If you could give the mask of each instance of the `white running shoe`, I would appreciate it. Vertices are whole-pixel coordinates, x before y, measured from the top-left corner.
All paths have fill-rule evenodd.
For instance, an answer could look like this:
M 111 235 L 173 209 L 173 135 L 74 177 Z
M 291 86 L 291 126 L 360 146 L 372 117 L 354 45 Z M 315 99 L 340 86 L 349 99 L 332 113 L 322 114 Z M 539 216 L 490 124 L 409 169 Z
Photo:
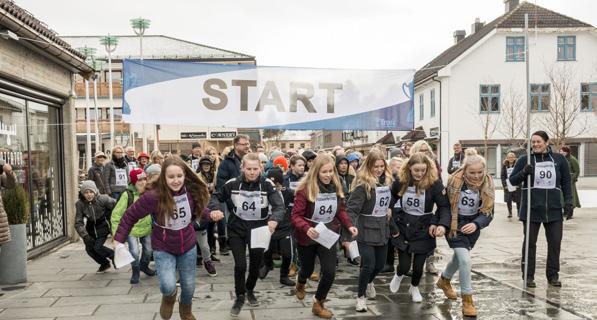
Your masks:
M 376 291 L 373 282 L 372 282 L 368 284 L 367 283 L 366 293 L 366 297 L 369 298 L 374 299 L 376 296 Z
M 356 302 L 356 311 L 359 312 L 367 312 L 366 299 L 363 295 L 363 297 L 357 297 Z
M 394 274 L 393 278 L 390 283 L 390 290 L 393 294 L 394 293 L 398 292 L 400 285 L 401 282 L 403 278 L 403 276 L 399 276 L 396 274 Z
M 423 299 L 418 288 L 418 286 L 412 286 L 411 284 L 409 291 L 410 294 L 413 302 L 418 303 L 422 302 Z

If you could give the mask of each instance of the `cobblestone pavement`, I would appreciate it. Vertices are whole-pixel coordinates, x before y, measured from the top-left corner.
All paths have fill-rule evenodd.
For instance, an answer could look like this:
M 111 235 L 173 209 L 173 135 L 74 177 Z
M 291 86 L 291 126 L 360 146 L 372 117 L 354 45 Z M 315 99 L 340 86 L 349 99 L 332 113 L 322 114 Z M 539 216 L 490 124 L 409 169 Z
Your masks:
M 562 289 L 549 288 L 543 278 L 546 252 L 545 240 L 540 238 L 538 246 L 537 288 L 526 292 L 522 288 L 521 272 L 519 268 L 522 239 L 522 227 L 519 222 L 505 218 L 505 206 L 498 205 L 496 219 L 484 232 L 473 252 L 473 280 L 474 296 L 480 319 L 597 319 L 597 287 L 594 282 L 597 278 L 597 249 L 592 237 L 597 220 L 597 214 L 591 209 L 577 210 L 575 220 L 566 222 L 562 250 Z M 103 274 L 94 274 L 97 267 L 85 253 L 82 243 L 72 243 L 46 256 L 28 262 L 28 283 L 21 286 L 3 287 L 0 299 L 0 319 L 79 319 L 83 320 L 120 319 L 159 319 L 158 310 L 161 297 L 157 278 L 148 278 L 143 275 L 139 285 L 129 285 L 130 271 L 128 267 Z M 425 302 L 418 304 L 411 303 L 408 293 L 408 278 L 402 283 L 399 293 L 393 294 L 387 288 L 393 274 L 382 274 L 376 280 L 377 298 L 368 302 L 369 309 L 367 313 L 354 312 L 357 272 L 359 268 L 348 265 L 344 259 L 340 259 L 338 274 L 327 304 L 338 319 L 462 319 L 460 299 L 454 302 L 445 300 L 439 290 L 434 288 L 435 276 L 424 275 L 420 287 Z M 255 292 L 262 305 L 254 308 L 245 307 L 238 319 L 314 319 L 310 310 L 316 283 L 310 283 L 307 292 L 309 296 L 301 303 L 294 297 L 292 288 L 279 285 L 277 268 L 263 281 L 258 282 Z M 209 278 L 204 269 L 199 269 L 193 308 L 198 319 L 228 319 L 233 297 L 232 256 L 227 256 L 217 263 L 218 277 Z M 450 250 L 442 238 L 438 255 L 443 258 L 438 264 L 441 268 L 449 258 Z M 172 319 L 179 319 L 176 313 Z

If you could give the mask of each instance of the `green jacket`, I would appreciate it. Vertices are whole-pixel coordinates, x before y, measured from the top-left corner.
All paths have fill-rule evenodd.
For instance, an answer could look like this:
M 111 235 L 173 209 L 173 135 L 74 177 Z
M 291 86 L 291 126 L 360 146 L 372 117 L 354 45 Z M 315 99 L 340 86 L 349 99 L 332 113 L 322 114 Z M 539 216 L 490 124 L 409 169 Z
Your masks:
M 126 190 L 121 195 L 116 205 L 113 210 L 111 216 L 112 232 L 114 236 L 114 234 L 118 228 L 119 223 L 129 206 L 129 200 L 128 198 L 129 192 L 133 194 L 133 199 L 132 203 L 138 200 L 140 195 L 134 185 L 129 184 Z M 136 223 L 131 231 L 130 236 L 137 237 L 142 237 L 150 235 L 152 231 L 152 220 L 151 215 L 147 215 L 146 217 L 140 220 Z

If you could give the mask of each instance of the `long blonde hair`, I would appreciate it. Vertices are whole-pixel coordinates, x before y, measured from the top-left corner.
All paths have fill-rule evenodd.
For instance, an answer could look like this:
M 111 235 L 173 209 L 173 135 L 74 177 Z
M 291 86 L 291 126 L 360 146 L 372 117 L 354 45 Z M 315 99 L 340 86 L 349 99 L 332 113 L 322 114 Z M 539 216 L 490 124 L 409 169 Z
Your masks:
M 367 199 L 370 199 L 371 195 L 371 190 L 375 188 L 378 182 L 378 178 L 374 174 L 373 170 L 374 170 L 375 163 L 379 160 L 383 161 L 384 165 L 385 185 L 390 186 L 393 182 L 393 176 L 387 162 L 385 161 L 384 156 L 380 150 L 376 149 L 372 149 L 368 154 L 359 170 L 358 170 L 355 181 L 352 186 L 353 191 L 357 186 L 362 185 L 365 189 L 367 195 Z
M 419 194 L 421 190 L 429 189 L 438 179 L 437 169 L 433 160 L 429 158 L 424 152 L 419 152 L 411 155 L 407 162 L 403 164 L 399 173 L 399 179 L 402 184 L 399 194 L 400 197 L 405 193 L 410 184 L 413 183 L 417 194 Z M 415 181 L 411 173 L 411 167 L 417 164 L 425 164 L 427 168 L 425 175 L 419 182 Z
M 435 156 L 431 147 L 425 140 L 417 140 L 412 146 L 410 150 L 410 153 L 411 155 L 416 153 L 421 152 L 420 150 L 422 146 L 426 146 L 428 151 L 425 154 L 433 160 L 435 159 Z
M 211 146 L 209 146 L 205 149 L 205 153 L 204 155 L 209 157 L 209 153 L 212 151 L 215 152 L 215 158 L 212 164 L 211 171 L 214 176 L 215 176 L 220 163 L 220 159 L 218 155 L 218 153 L 215 147 Z
M 296 192 L 301 190 L 306 189 L 307 197 L 310 202 L 315 202 L 318 195 L 320 191 L 318 181 L 319 183 L 319 171 L 324 165 L 331 164 L 335 173 L 332 178 L 332 183 L 335 187 L 336 193 L 339 198 L 344 198 L 343 190 L 339 180 L 338 175 L 337 169 L 335 165 L 335 162 L 332 156 L 328 154 L 323 154 L 316 157 L 312 166 L 309 170 L 305 178 L 301 179 L 297 188 Z

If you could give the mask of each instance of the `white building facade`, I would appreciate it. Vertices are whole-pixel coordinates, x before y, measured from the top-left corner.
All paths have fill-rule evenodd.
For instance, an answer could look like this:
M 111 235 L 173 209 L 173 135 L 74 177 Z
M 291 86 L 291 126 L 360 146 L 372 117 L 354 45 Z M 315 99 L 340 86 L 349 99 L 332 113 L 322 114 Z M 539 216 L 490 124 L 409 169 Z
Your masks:
M 522 5 L 509 3 L 511 10 L 486 25 L 477 21 L 472 28 L 473 33 L 464 38 L 461 31 L 455 33 L 455 44 L 417 72 L 415 76 L 415 127 L 422 126 L 428 137 L 436 134 L 439 138 L 438 146 L 441 164 L 444 170 L 452 154 L 452 145 L 458 141 L 466 147 L 474 147 L 486 154 L 490 172 L 499 176 L 502 160 L 508 151 L 524 143 L 526 134 L 525 64 L 524 45 L 524 13 L 528 14 L 531 28 L 529 33 L 530 67 L 531 131 L 546 130 L 552 138 L 557 138 L 564 130 L 555 128 L 553 119 L 564 115 L 570 119 L 557 121 L 566 127 L 566 139 L 560 142 L 571 146 L 581 165 L 581 175 L 597 175 L 597 166 L 592 164 L 597 158 L 597 29 L 588 24 L 523 1 Z

